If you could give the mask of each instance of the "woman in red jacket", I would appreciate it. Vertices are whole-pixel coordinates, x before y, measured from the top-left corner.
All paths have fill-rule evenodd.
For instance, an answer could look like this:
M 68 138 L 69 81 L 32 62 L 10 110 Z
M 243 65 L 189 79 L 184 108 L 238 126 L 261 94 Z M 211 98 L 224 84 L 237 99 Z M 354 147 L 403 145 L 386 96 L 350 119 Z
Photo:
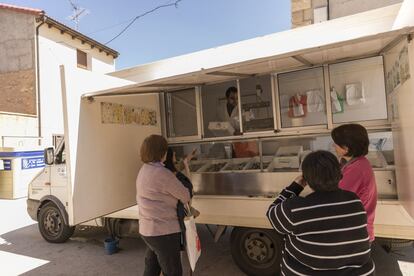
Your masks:
M 335 149 L 338 156 L 341 160 L 343 179 L 338 183 L 341 189 L 353 192 L 359 197 L 367 213 L 367 228 L 370 238 L 370 242 L 373 242 L 375 238 L 374 233 L 374 225 L 375 212 L 377 201 L 377 190 L 375 178 L 371 165 L 367 158 L 365 157 L 368 153 L 369 140 L 367 130 L 362 126 L 358 124 L 348 124 L 337 127 L 332 131 L 331 136 L 335 144 Z

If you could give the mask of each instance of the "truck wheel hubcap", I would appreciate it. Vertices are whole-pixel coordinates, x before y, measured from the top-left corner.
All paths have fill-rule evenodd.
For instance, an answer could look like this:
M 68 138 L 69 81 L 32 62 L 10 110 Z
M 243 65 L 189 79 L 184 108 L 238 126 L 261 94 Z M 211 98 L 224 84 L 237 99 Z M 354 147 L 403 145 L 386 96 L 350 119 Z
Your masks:
M 260 264 L 264 264 L 268 262 L 274 255 L 274 247 L 273 243 L 270 238 L 268 238 L 265 234 L 261 233 L 252 233 L 246 236 L 245 245 L 246 254 L 249 259 L 255 263 Z
M 45 215 L 44 223 L 44 227 L 47 232 L 51 235 L 54 236 L 58 235 L 61 229 L 62 223 L 60 215 L 57 211 L 53 210 L 49 210 Z

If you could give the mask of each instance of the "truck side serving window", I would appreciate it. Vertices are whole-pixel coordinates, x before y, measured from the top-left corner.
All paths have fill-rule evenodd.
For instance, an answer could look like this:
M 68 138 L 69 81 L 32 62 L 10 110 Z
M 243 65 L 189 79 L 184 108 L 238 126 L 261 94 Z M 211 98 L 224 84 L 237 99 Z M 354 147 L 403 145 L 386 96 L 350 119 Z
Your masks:
M 202 86 L 201 91 L 204 134 L 206 138 L 231 136 L 240 134 L 240 122 L 238 104 L 238 86 L 236 81 L 229 81 L 225 82 L 212 84 Z
M 195 136 L 198 132 L 197 121 L 196 98 L 196 93 L 194 88 L 189 89 L 171 92 L 166 93 L 165 97 L 166 107 L 166 112 L 167 132 L 169 138 L 182 137 Z
M 240 80 L 240 89 L 242 113 L 243 131 L 246 132 L 250 132 L 272 130 L 274 129 L 273 109 L 272 102 L 272 98 L 271 75 L 265 75 L 263 76 L 257 76 Z
M 325 92 L 323 71 L 322 67 L 302 70 L 286 73 L 278 74 L 279 96 L 282 128 L 322 125 L 327 123 L 327 118 L 325 106 Z
M 337 124 L 342 123 L 376 120 L 383 120 L 387 119 L 387 106 L 385 89 L 383 61 L 382 57 L 374 57 L 357 60 L 335 64 L 329 66 L 331 89 L 331 94 L 336 96 L 332 104 L 333 122 Z

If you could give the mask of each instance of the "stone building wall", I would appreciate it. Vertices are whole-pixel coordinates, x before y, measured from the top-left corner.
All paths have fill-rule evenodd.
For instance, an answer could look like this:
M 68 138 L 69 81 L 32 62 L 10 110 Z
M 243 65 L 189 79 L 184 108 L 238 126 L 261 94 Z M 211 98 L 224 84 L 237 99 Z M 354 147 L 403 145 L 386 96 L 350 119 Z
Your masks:
M 0 10 L 0 44 L 0 112 L 17 113 L 32 115 L 36 115 L 36 97 L 35 50 L 34 39 L 35 33 L 34 16 L 20 13 L 8 10 Z
M 328 19 L 333 19 L 358 13 L 402 2 L 402 0 L 291 0 L 291 16 L 292 28 L 300 27 L 308 25 L 315 23 L 313 17 L 314 9 L 322 7 L 327 7 L 327 10 L 329 10 Z
M 38 132 L 37 111 L 35 49 L 35 20 L 34 16 L 5 9 L 0 9 L 0 111 L 0 137 L 5 136 L 36 136 Z

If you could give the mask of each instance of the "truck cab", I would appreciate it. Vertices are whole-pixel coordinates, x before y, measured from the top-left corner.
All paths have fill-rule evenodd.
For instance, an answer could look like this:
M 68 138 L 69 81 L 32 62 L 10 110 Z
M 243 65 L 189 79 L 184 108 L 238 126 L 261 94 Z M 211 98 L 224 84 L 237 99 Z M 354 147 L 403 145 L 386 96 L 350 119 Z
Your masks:
M 48 241 L 54 243 L 65 242 L 73 233 L 74 227 L 69 226 L 68 213 L 66 207 L 68 205 L 67 188 L 68 183 L 64 139 L 58 145 L 56 149 L 52 147 L 44 150 L 45 168 L 33 179 L 29 185 L 27 204 L 27 209 L 28 213 L 33 220 L 38 221 L 39 230 L 43 238 Z

